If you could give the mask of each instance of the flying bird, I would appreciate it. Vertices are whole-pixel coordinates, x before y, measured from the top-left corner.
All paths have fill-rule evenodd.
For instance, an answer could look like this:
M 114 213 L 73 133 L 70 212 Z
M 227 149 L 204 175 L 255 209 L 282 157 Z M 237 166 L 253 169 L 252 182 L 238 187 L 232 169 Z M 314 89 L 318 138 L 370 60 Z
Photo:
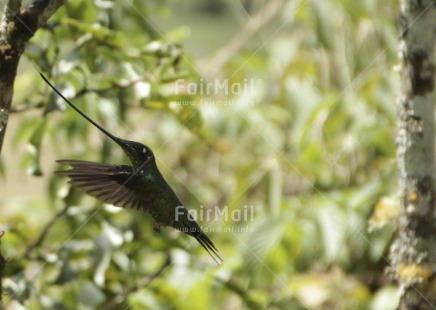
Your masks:
M 153 220 L 153 228 L 156 232 L 160 231 L 161 226 L 171 226 L 180 231 L 195 238 L 219 266 L 221 257 L 217 254 L 218 250 L 213 243 L 202 230 L 189 212 L 182 204 L 172 189 L 165 180 L 157 167 L 154 154 L 148 146 L 140 143 L 119 138 L 113 135 L 91 119 L 66 98 L 61 92 L 57 90 L 43 74 L 37 69 L 43 79 L 67 104 L 98 129 L 120 146 L 130 159 L 132 165 L 114 165 L 95 162 L 76 160 L 56 160 L 58 164 L 72 166 L 70 170 L 55 171 L 58 175 L 67 176 L 72 185 L 105 202 L 119 207 L 135 209 L 149 212 Z

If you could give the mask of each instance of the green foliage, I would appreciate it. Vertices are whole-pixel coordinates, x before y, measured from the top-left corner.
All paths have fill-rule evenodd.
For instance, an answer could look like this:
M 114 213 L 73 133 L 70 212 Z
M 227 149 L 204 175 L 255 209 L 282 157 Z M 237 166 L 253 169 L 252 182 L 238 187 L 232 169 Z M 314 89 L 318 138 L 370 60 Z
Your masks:
M 395 100 L 398 87 L 394 67 L 396 60 L 396 6 L 374 1 L 288 1 L 277 16 L 240 51 L 226 45 L 229 36 L 218 28 L 189 28 L 203 18 L 199 6 L 179 2 L 147 1 L 79 1 L 68 2 L 35 36 L 27 48 L 24 70 L 17 78 L 14 99 L 19 126 L 9 133 L 15 157 L 6 159 L 21 163 L 21 170 L 43 177 L 46 190 L 40 194 L 5 195 L 1 197 L 3 226 L 2 251 L 8 259 L 7 277 L 4 282 L 6 305 L 20 304 L 31 309 L 394 309 L 396 297 L 385 279 L 386 251 L 395 229 L 394 223 L 368 233 L 368 221 L 378 200 L 395 192 Z M 117 136 L 145 143 L 155 151 L 159 167 L 183 203 L 191 210 L 212 210 L 216 206 L 233 214 L 248 214 L 245 219 L 219 216 L 199 220 L 225 260 L 222 266 L 215 266 L 206 253 L 189 238 L 164 228 L 161 234 L 153 233 L 150 215 L 105 205 L 69 187 L 65 180 L 54 175 L 53 160 L 66 158 L 125 164 L 126 159 L 120 149 L 64 104 L 39 78 L 31 63 L 39 67 L 81 110 Z M 233 56 L 219 71 L 219 76 L 205 79 L 229 80 L 229 85 L 255 80 L 255 88 L 245 93 L 194 94 L 175 91 L 177 80 L 201 85 L 204 72 L 217 64 L 212 48 L 216 43 Z M 229 11 L 209 16 L 211 22 L 229 28 Z M 197 68 L 197 48 L 203 51 L 203 65 Z M 6 177 L 12 173 L 4 159 L 2 165 Z M 198 32 L 211 41 L 194 41 Z M 35 244 L 42 233 L 41 244 Z

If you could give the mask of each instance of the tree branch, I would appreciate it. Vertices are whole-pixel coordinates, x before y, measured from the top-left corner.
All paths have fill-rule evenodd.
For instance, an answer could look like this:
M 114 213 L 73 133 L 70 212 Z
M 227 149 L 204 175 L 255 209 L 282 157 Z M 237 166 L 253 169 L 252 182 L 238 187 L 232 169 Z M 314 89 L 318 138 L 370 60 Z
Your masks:
M 13 1 L 15 0 L 8 0 L 6 4 L 2 21 L 3 23 L 3 20 L 7 22 L 13 20 L 14 16 L 18 14 L 21 8 L 21 0 Z
M 43 243 L 49 232 L 58 219 L 65 215 L 70 205 L 69 203 L 65 203 L 65 204 L 64 208 L 54 215 L 46 225 L 40 234 L 36 241 L 29 245 L 28 246 L 25 251 L 23 256 L 27 259 L 29 258 L 30 254 L 34 249 L 38 247 Z
M 3 309 L 3 305 L 2 298 L 3 294 L 2 287 L 2 279 L 3 277 L 6 264 L 6 260 L 2 254 L 0 252 L 0 309 Z M 4 231 L 0 231 L 0 239 L 4 236 L 5 232 Z
M 166 259 L 159 268 L 155 272 L 140 279 L 138 283 L 134 286 L 128 289 L 126 293 L 122 295 L 116 296 L 112 298 L 105 304 L 104 309 L 110 310 L 119 308 L 119 305 L 126 300 L 129 295 L 135 292 L 140 289 L 145 287 L 152 283 L 154 280 L 161 276 L 166 269 L 172 264 L 171 255 L 166 251 Z
M 56 12 L 58 8 L 64 4 L 67 0 L 35 0 L 27 7 L 20 12 L 21 5 L 21 1 L 17 0 L 9 0 L 5 5 L 0 26 L 0 122 L 0 153 L 2 148 L 13 96 L 13 88 L 19 61 L 25 49 L 26 44 L 39 28 L 46 24 L 47 20 Z
M 201 68 L 208 68 L 208 72 L 202 72 L 202 75 L 208 78 L 213 77 L 222 70 L 222 68 L 241 48 L 247 44 L 247 42 L 280 12 L 284 5 L 283 0 L 265 1 L 265 6 L 254 16 L 249 18 L 247 22 L 239 33 L 236 34 L 224 47 L 217 51 L 212 59 L 205 60 L 203 66 L 203 63 L 198 66 Z

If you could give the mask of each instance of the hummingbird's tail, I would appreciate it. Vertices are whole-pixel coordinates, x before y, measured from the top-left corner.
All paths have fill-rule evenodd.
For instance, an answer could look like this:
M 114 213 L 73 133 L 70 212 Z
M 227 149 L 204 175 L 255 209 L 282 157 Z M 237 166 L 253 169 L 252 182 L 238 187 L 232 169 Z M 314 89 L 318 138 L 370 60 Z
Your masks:
M 218 250 L 213 243 L 201 229 L 197 223 L 193 219 L 189 219 L 190 215 L 186 209 L 185 209 L 188 214 L 186 218 L 181 219 L 178 221 L 174 222 L 173 227 L 178 230 L 183 232 L 195 238 L 208 253 L 219 266 L 223 259 L 217 254 Z

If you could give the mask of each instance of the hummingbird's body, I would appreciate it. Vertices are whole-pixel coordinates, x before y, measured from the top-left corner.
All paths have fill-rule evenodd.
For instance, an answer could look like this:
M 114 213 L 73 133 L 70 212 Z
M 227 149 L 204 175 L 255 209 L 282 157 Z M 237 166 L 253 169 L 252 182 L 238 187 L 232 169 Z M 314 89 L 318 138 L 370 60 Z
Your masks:
M 204 233 L 188 211 L 182 204 L 172 189 L 167 183 L 158 169 L 153 152 L 149 147 L 137 142 L 121 139 L 111 134 L 84 114 L 69 101 L 40 73 L 45 82 L 63 99 L 80 114 L 119 145 L 131 160 L 133 166 L 121 165 L 112 165 L 93 162 L 74 160 L 57 160 L 59 164 L 71 166 L 71 170 L 56 171 L 57 174 L 69 177 L 72 184 L 89 194 L 105 202 L 119 207 L 136 209 L 149 212 L 153 219 L 153 227 L 155 231 L 159 231 L 161 226 L 171 226 L 195 238 L 218 264 L 217 259 L 222 260 L 217 253 L 217 249 L 209 238 Z

